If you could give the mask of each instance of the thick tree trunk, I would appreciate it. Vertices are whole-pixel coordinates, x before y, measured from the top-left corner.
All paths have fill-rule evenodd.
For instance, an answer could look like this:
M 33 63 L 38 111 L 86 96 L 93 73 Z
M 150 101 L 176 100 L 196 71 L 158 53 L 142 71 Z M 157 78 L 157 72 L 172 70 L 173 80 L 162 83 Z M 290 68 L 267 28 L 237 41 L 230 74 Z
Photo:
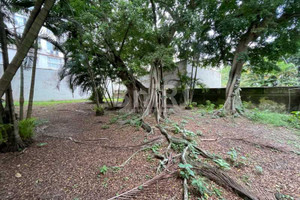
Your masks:
M 21 65 L 20 70 L 20 90 L 19 105 L 20 103 L 19 108 L 19 120 L 23 120 L 24 116 L 24 65 Z
M 240 94 L 240 82 L 243 65 L 244 65 L 245 61 L 242 57 L 244 56 L 242 55 L 247 53 L 249 43 L 254 40 L 257 36 L 249 29 L 249 30 L 240 41 L 237 46 L 234 56 L 231 69 L 229 74 L 229 78 L 226 89 L 226 100 L 224 105 L 224 109 L 225 113 L 234 114 L 237 112 L 241 112 L 243 108 L 241 99 Z
M 150 73 L 150 83 L 149 92 L 148 90 L 149 97 L 147 102 L 147 106 L 143 114 L 143 118 L 144 117 L 154 112 L 157 123 L 159 123 L 160 119 L 161 118 L 165 118 L 167 117 L 166 106 L 166 92 L 164 86 L 163 76 L 162 67 L 156 63 L 152 65 Z
M 122 69 L 117 71 L 117 76 L 121 79 L 123 84 L 125 85 L 127 89 L 127 93 L 125 97 L 125 99 L 123 103 L 123 109 L 128 111 L 129 110 L 138 113 L 142 112 L 144 109 L 144 103 L 143 96 L 142 92 L 147 92 L 147 88 L 140 82 L 129 72 L 128 73 L 127 67 L 123 61 L 118 55 L 114 54 L 114 59 L 112 63 L 116 69 Z
M 0 98 L 2 97 L 9 86 L 15 74 L 19 68 L 32 45 L 34 41 L 37 37 L 40 30 L 48 15 L 50 10 L 54 4 L 56 0 L 45 0 L 45 3 L 36 16 L 32 24 L 28 30 L 28 31 L 21 40 L 20 47 L 17 51 L 16 54 L 8 66 L 6 71 L 4 73 L 0 80 Z
M 34 46 L 34 54 L 32 70 L 31 83 L 30 88 L 30 92 L 28 102 L 27 117 L 26 115 L 27 120 L 29 117 L 30 119 L 32 115 L 33 101 L 34 96 L 35 80 L 36 73 L 37 61 L 38 45 L 37 39 Z

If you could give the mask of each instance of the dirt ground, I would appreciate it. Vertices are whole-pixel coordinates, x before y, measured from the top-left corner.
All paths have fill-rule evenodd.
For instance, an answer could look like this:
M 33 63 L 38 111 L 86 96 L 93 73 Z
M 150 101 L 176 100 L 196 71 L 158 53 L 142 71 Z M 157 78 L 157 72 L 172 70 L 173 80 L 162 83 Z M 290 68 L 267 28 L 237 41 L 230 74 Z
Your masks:
M 111 119 L 119 113 L 115 111 L 107 111 L 105 116 L 95 116 L 92 110 L 93 105 L 88 103 L 74 103 L 43 107 L 35 107 L 33 116 L 43 122 L 38 128 L 34 143 L 22 152 L 0 154 L 0 199 L 94 199 L 107 199 L 140 185 L 155 176 L 159 161 L 153 157 L 151 150 L 138 152 L 122 169 L 109 170 L 104 174 L 100 174 L 100 168 L 104 165 L 109 166 L 119 166 L 131 156 L 139 148 L 121 148 L 140 144 L 162 135 L 157 130 L 149 136 L 143 129 L 118 123 L 110 123 Z M 229 157 L 227 153 L 234 147 L 238 154 L 238 159 L 243 159 L 245 166 L 241 168 L 232 167 L 226 173 L 247 188 L 258 195 L 260 199 L 275 199 L 274 193 L 278 191 L 283 194 L 289 195 L 295 199 L 300 199 L 300 154 L 300 138 L 293 130 L 254 123 L 244 118 L 220 118 L 214 119 L 208 114 L 202 114 L 197 110 L 188 111 L 184 110 L 178 110 L 169 117 L 173 121 L 179 123 L 184 120 L 187 129 L 196 133 L 202 132 L 202 136 L 195 136 L 198 146 L 211 153 L 217 154 L 225 159 Z M 176 176 L 156 183 L 146 190 L 141 192 L 135 199 L 182 199 L 182 180 Z M 225 199 L 229 200 L 240 199 L 237 195 L 207 181 L 222 191 L 222 197 L 213 196 L 209 199 Z M 198 199 L 198 194 L 191 189 L 191 199 Z M 217 139 L 207 141 L 204 139 Z M 271 146 L 279 149 L 274 150 Z

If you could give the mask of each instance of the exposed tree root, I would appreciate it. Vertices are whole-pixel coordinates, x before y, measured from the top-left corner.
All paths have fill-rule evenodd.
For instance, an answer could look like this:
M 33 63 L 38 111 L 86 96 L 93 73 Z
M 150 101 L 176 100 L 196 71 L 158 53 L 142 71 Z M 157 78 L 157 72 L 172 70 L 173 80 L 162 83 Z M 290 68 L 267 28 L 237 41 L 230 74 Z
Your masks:
M 126 146 L 101 146 L 104 148 L 122 149 L 132 149 L 141 147 L 146 146 L 150 146 L 152 144 L 160 142 L 160 141 L 164 139 L 162 137 L 158 137 L 156 138 L 155 138 L 149 141 L 138 145 Z
M 140 121 L 142 121 L 142 125 L 141 125 L 144 130 L 149 133 L 153 133 L 153 130 L 151 126 L 143 120 Z
M 198 172 L 201 175 L 213 181 L 217 184 L 227 189 L 231 190 L 240 196 L 241 198 L 249 200 L 258 200 L 258 197 L 257 197 L 249 191 L 243 187 L 231 178 L 226 174 L 220 170 L 214 167 L 208 166 L 203 166 L 199 168 L 195 168 Z
M 188 200 L 189 199 L 188 192 L 188 182 L 187 178 L 184 178 L 183 183 L 183 189 L 184 193 L 183 198 L 184 200 Z M 186 159 L 186 157 L 185 159 L 188 148 L 188 145 L 183 151 L 182 153 L 181 160 L 183 164 L 187 164 Z
M 280 152 L 287 153 L 287 151 L 283 149 L 281 149 L 277 147 L 272 146 L 272 145 L 257 143 L 247 140 L 243 138 L 223 138 L 220 140 L 226 140 L 226 139 L 238 141 L 241 141 L 247 144 L 249 144 L 255 146 L 259 146 L 263 148 L 274 150 Z
M 199 175 L 201 175 L 213 181 L 219 185 L 234 192 L 241 197 L 248 200 L 258 200 L 258 197 L 257 197 L 249 191 L 243 187 L 231 178 L 226 174 L 220 170 L 214 167 L 205 165 L 206 166 L 201 166 L 201 165 L 196 163 L 196 162 L 191 161 L 191 162 L 194 167 L 194 168 L 192 168 L 197 170 Z M 185 149 L 183 150 L 181 158 L 181 162 L 184 164 L 188 163 L 186 159 L 188 155 L 187 151 L 191 148 L 195 151 L 197 151 L 202 157 L 212 159 L 218 158 L 199 148 L 188 141 L 184 139 L 174 137 L 168 134 L 166 130 L 160 126 L 157 126 L 163 135 L 165 136 L 169 143 L 182 144 L 186 145 Z M 187 182 L 188 182 L 186 178 L 185 177 L 183 181 L 184 195 L 184 200 L 188 200 L 188 187 Z
M 159 125 L 160 126 L 157 126 L 162 134 L 165 136 L 169 143 L 180 144 L 188 145 L 191 144 L 190 142 L 184 139 L 179 138 L 171 136 L 172 135 L 169 135 L 165 129 Z M 200 155 L 205 158 L 214 159 L 214 156 L 194 145 L 192 145 L 195 149 L 196 150 L 197 150 Z

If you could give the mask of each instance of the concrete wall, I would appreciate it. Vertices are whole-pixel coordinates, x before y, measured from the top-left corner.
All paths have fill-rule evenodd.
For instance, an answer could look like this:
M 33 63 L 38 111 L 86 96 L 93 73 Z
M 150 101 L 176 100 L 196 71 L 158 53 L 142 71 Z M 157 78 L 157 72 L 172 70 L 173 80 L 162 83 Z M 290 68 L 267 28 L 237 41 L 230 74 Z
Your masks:
M 254 88 L 248 87 L 246 88 L 242 88 L 241 95 L 242 101 L 250 101 L 255 104 L 258 104 L 261 98 L 265 98 L 273 101 L 279 103 L 286 105 L 287 110 L 291 111 L 294 110 L 300 110 L 300 87 L 260 87 Z M 204 104 L 206 100 L 209 100 L 215 104 L 221 104 L 225 102 L 225 88 L 212 88 L 207 90 L 197 89 L 195 91 L 193 101 L 202 104 Z M 179 103 L 182 103 L 182 92 L 178 91 L 175 98 Z

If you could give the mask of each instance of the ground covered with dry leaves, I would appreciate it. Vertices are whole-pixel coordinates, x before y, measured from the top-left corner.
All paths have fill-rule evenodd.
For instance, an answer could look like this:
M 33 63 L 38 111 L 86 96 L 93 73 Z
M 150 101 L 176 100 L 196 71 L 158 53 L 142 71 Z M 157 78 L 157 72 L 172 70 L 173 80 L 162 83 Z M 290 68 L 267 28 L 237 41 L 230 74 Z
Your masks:
M 104 116 L 95 116 L 90 103 L 74 103 L 35 108 L 34 115 L 40 123 L 34 143 L 22 152 L 0 154 L 0 199 L 108 199 L 140 185 L 155 176 L 160 161 L 154 157 L 154 151 L 158 151 L 168 144 L 154 145 L 146 150 L 137 152 L 141 147 L 139 146 L 162 136 L 159 130 L 155 129 L 151 135 L 135 124 L 124 124 L 127 116 L 116 111 L 107 111 Z M 231 164 L 230 168 L 223 171 L 246 188 L 258 195 L 260 199 L 275 199 L 274 194 L 278 192 L 300 200 L 300 136 L 293 130 L 254 123 L 242 117 L 238 118 L 212 118 L 210 114 L 196 109 L 188 111 L 186 110 L 174 109 L 170 116 L 169 121 L 173 129 L 178 125 L 184 124 L 185 129 L 195 134 L 190 135 L 192 140 L 196 141 L 198 146 L 212 154 L 218 155 L 225 160 L 235 159 L 236 164 Z M 146 189 L 141 188 L 135 199 L 183 199 L 182 179 L 177 176 L 172 177 L 155 183 Z M 206 199 L 225 199 L 229 200 L 242 199 L 235 194 L 223 188 L 208 180 L 205 181 L 210 192 Z M 194 188 L 189 188 L 191 200 L 201 198 L 198 192 Z M 147 122 L 154 125 L 154 119 L 147 118 Z M 128 162 L 124 163 L 135 151 L 136 153 Z M 120 167 L 123 163 L 124 167 Z

